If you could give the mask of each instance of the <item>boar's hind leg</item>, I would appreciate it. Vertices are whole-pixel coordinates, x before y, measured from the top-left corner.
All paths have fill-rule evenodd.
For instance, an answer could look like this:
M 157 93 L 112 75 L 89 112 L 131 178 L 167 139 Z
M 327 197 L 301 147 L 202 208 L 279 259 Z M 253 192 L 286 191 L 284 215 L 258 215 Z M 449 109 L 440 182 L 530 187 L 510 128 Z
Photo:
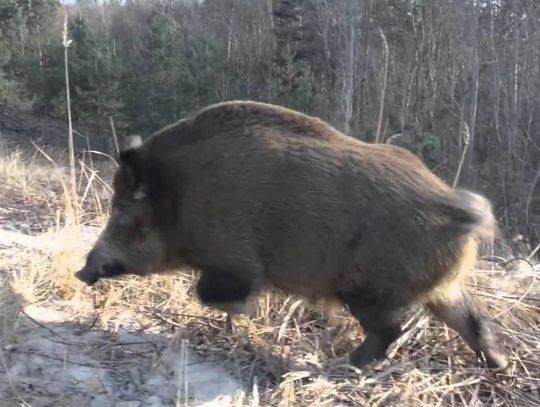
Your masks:
M 476 304 L 467 292 L 461 292 L 460 295 L 450 299 L 442 299 L 437 301 L 433 301 L 427 304 L 427 308 L 437 317 L 447 324 L 451 328 L 459 333 L 464 340 L 479 357 L 483 354 L 488 367 L 505 370 L 507 364 L 507 360 L 501 352 L 496 340 L 488 328 L 486 319 L 479 311 Z
M 362 368 L 371 362 L 385 357 L 388 347 L 400 336 L 401 332 L 400 314 L 398 310 L 386 307 L 383 302 L 367 304 L 362 304 L 361 297 L 346 295 L 348 296 L 340 296 L 343 302 L 348 306 L 351 313 L 360 323 L 367 335 L 363 343 L 358 346 L 350 355 L 350 364 L 358 368 Z
M 246 303 L 247 299 L 251 293 L 252 289 L 250 282 L 246 281 L 227 273 L 215 271 L 209 271 L 202 271 L 196 287 L 197 294 L 201 302 L 206 305 L 220 310 L 230 314 L 240 314 L 246 312 Z

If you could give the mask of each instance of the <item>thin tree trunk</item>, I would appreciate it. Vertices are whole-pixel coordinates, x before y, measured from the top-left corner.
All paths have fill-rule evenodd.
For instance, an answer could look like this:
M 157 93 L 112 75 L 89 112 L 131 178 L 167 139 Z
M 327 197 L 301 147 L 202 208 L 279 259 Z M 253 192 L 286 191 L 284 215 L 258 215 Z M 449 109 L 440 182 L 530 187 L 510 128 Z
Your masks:
M 381 129 L 383 118 L 385 100 L 386 92 L 388 71 L 389 55 L 389 49 L 386 37 L 382 29 L 379 27 L 379 32 L 383 43 L 384 61 L 383 79 L 382 82 L 380 102 L 377 129 L 375 140 L 376 143 L 379 143 L 381 134 Z
M 367 7 L 367 11 L 364 3 L 364 17 L 362 20 L 362 27 L 361 36 L 363 43 L 363 49 L 361 57 L 363 59 L 361 72 L 359 74 L 359 85 L 358 96 L 359 100 L 357 103 L 358 107 L 357 112 L 358 120 L 363 120 L 363 107 L 366 102 L 365 91 L 365 87 L 367 72 L 368 62 L 370 53 L 370 49 L 369 45 L 368 36 L 370 29 L 370 22 L 372 15 L 372 6 L 373 0 L 369 0 Z
M 347 46 L 347 66 L 344 73 L 345 77 L 343 84 L 343 98 L 345 105 L 345 117 L 344 130 L 346 134 L 350 134 L 351 130 L 351 123 L 353 114 L 354 78 L 356 32 L 355 21 L 357 10 L 355 3 L 350 3 L 348 8 L 349 20 L 349 38 Z
M 68 40 L 68 21 L 67 10 L 65 14 L 63 35 L 64 57 L 65 80 L 67 112 L 68 118 L 68 141 L 71 185 L 74 189 L 76 184 L 75 167 L 75 160 L 73 136 L 71 108 L 70 85 L 69 78 L 69 74 L 68 51 L 71 40 Z M 75 196 L 75 190 L 73 190 L 73 196 Z

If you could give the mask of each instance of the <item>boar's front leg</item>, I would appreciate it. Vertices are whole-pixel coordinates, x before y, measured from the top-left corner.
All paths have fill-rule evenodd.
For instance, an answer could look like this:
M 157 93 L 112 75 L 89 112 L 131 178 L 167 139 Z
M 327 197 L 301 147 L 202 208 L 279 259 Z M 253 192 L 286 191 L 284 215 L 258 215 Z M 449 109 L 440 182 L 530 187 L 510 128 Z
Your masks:
M 252 285 L 251 283 L 229 273 L 218 271 L 202 270 L 196 288 L 197 295 L 200 301 L 207 306 L 218 309 L 227 313 L 227 329 L 233 332 L 233 327 L 230 315 L 247 313 L 247 300 L 252 291 Z
M 359 292 L 354 294 L 350 293 L 344 293 L 339 296 L 343 303 L 347 305 L 351 313 L 359 322 L 366 333 L 366 337 L 363 343 L 358 346 L 348 357 L 349 363 L 359 369 L 364 367 L 371 362 L 385 357 L 388 348 L 401 334 L 400 310 L 389 307 L 382 301 L 372 301 L 366 302 L 360 293 L 364 290 L 358 290 Z

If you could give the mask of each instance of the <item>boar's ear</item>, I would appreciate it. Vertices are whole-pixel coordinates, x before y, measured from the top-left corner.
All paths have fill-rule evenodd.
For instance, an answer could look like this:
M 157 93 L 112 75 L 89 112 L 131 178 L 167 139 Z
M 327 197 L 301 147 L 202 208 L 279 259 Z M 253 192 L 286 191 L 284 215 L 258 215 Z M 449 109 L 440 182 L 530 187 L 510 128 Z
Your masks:
M 140 165 L 139 149 L 142 144 L 142 138 L 138 135 L 134 135 L 130 136 L 126 136 L 123 142 L 119 155 L 121 170 L 121 179 L 127 188 L 132 191 L 133 197 L 137 200 L 144 199 L 147 195 L 146 188 L 142 182 L 142 177 Z
M 129 135 L 124 137 L 122 141 L 122 143 L 120 147 L 120 156 L 124 152 L 131 150 L 135 150 L 139 149 L 142 145 L 142 137 L 139 135 L 135 134 L 133 135 Z

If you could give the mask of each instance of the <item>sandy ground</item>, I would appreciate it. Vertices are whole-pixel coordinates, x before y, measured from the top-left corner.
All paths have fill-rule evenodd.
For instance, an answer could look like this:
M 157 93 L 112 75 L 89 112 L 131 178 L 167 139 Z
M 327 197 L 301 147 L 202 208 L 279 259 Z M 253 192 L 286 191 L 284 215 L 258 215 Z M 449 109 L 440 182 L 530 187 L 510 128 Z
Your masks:
M 137 317 L 128 313 L 117 315 L 115 328 L 108 329 L 92 326 L 91 321 L 81 322 L 80 317 L 69 311 L 75 307 L 68 301 L 46 301 L 38 306 L 24 305 L 12 316 L 15 324 L 11 337 L 2 337 L 1 362 L 7 374 L 5 380 L 0 381 L 0 397 L 2 406 L 15 405 L 47 406 L 136 407 L 154 407 L 184 405 L 202 406 L 229 405 L 242 389 L 240 384 L 216 361 L 206 362 L 189 350 L 189 343 L 175 341 L 174 336 L 153 329 L 142 330 L 133 325 Z M 8 284 L 6 274 L 11 268 L 25 266 L 13 263 L 38 251 L 51 250 L 62 246 L 62 234 L 34 236 L 18 232 L 12 224 L 8 230 L 0 228 L 0 258 L 4 284 Z M 90 243 L 95 236 L 97 229 L 88 228 L 83 236 Z

